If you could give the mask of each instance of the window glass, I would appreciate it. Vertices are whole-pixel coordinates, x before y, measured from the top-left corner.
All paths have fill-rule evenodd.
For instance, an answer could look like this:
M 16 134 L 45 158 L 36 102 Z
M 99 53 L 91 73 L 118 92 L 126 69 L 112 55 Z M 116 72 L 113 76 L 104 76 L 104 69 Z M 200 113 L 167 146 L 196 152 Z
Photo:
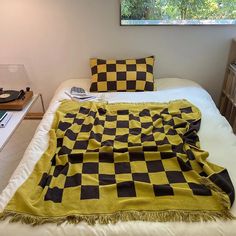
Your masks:
M 121 0 L 121 25 L 186 25 L 207 25 L 236 24 L 236 0 L 169 0 Z

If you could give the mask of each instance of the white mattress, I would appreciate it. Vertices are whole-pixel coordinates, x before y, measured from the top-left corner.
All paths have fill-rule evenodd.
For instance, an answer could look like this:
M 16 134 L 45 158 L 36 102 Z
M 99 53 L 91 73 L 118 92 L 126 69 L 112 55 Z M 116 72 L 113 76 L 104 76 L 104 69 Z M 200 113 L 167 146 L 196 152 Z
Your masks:
M 202 123 L 199 135 L 202 148 L 209 151 L 209 160 L 227 168 L 234 186 L 236 186 L 236 137 L 232 132 L 232 130 L 225 118 L 221 116 L 209 94 L 197 84 L 189 80 L 173 78 L 158 79 L 158 91 L 152 92 L 126 93 L 106 93 L 101 97 L 110 102 L 148 102 L 152 101 L 161 102 L 165 102 L 177 99 L 187 99 L 199 108 L 202 113 Z M 236 221 L 224 222 L 190 223 L 167 223 L 132 221 L 134 222 L 122 222 L 115 224 L 89 226 L 83 222 L 77 225 L 63 224 L 59 226 L 52 224 L 48 224 L 41 226 L 33 227 L 19 223 L 9 224 L 8 221 L 0 222 L 0 236 L 22 235 L 27 236 L 32 235 L 36 236 L 49 235 L 83 235 L 143 235 L 163 235 L 168 236 L 179 235 L 183 236 L 198 235 L 236 235 Z M 68 90 L 73 86 L 79 86 L 88 89 L 89 83 L 89 79 L 78 79 L 76 80 L 68 80 L 62 83 L 56 92 L 51 102 L 48 110 L 36 131 L 35 135 L 25 153 L 22 160 L 9 181 L 8 185 L 0 196 L 0 211 L 2 211 L 18 187 L 25 181 L 32 171 L 36 162 L 37 162 L 47 147 L 48 141 L 48 132 L 52 123 L 54 113 L 58 106 L 61 100 L 69 97 L 63 92 Z M 235 203 L 230 211 L 236 216 L 236 205 Z

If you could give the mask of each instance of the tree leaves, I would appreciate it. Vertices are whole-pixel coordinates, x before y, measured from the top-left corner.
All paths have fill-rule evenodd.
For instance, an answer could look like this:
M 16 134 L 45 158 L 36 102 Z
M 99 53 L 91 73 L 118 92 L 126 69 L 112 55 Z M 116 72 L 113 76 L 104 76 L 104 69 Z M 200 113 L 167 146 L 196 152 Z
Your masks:
M 174 20 L 197 19 L 203 20 L 224 19 L 236 19 L 236 0 L 174 0 L 121 0 L 121 11 L 122 19 L 143 20 Z

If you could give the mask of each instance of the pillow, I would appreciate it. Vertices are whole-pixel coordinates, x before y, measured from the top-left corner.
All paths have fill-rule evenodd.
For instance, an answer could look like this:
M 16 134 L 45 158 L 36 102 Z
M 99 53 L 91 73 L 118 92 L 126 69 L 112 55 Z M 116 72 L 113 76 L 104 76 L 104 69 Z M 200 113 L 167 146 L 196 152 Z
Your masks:
M 154 67 L 154 56 L 144 58 L 138 59 L 116 60 L 106 60 L 94 58 L 90 59 L 90 63 L 92 75 L 91 85 L 90 92 L 112 92 L 119 91 L 117 92 L 134 91 L 154 91 L 153 65 Z

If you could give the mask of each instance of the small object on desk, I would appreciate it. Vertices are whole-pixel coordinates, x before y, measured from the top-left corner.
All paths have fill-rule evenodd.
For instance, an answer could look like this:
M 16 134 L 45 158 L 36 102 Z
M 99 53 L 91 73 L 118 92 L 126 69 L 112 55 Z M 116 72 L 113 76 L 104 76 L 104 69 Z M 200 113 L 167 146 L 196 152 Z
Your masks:
M 4 90 L 6 91 L 2 91 L 0 95 L 0 103 L 7 103 L 15 100 L 18 99 L 21 94 L 21 91 L 11 90 Z
M 7 114 L 7 112 L 5 111 L 0 110 L 0 122 L 4 119 Z
M 25 96 L 25 91 L 24 90 L 20 90 L 20 91 L 19 95 L 17 99 L 19 99 L 24 100 Z
M 12 117 L 13 113 L 12 112 L 8 112 L 5 114 L 7 114 L 4 118 L 0 123 L 0 128 L 2 128 L 6 127 L 7 124 L 11 117 Z
M 0 120 L 5 116 L 6 112 L 5 110 L 0 110 Z
M 16 99 L 12 101 L 1 103 L 0 104 L 0 110 L 21 110 L 29 103 L 33 96 L 33 92 L 32 91 L 26 92 L 24 91 L 20 93 L 21 92 L 17 91 L 18 93 Z

